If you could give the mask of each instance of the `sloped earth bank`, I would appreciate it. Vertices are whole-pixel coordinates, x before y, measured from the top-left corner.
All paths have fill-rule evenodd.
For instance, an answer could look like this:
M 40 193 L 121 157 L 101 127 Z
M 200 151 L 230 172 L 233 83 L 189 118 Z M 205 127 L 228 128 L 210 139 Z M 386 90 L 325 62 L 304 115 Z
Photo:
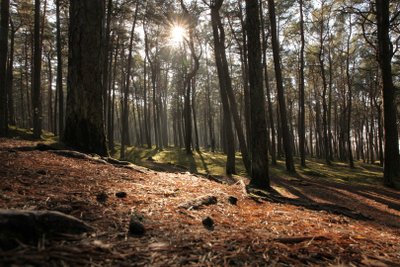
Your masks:
M 166 173 L 129 169 L 87 159 L 76 159 L 62 156 L 48 151 L 28 150 L 19 150 L 18 147 L 36 146 L 34 142 L 0 139 L 0 209 L 57 210 L 81 219 L 96 230 L 81 237 L 67 236 L 61 240 L 48 240 L 45 235 L 36 246 L 22 244 L 12 250 L 0 251 L 0 265 L 75 266 L 89 265 L 94 266 L 215 266 L 222 265 L 253 266 L 300 266 L 304 265 L 325 266 L 333 265 L 360 266 L 400 266 L 400 236 L 398 206 L 400 196 L 394 191 L 386 192 L 388 204 L 376 196 L 384 189 L 379 188 L 376 193 L 371 189 L 341 187 L 336 189 L 330 183 L 320 189 L 324 198 L 320 198 L 314 191 L 319 189 L 314 181 L 284 180 L 279 183 L 295 184 L 290 189 L 293 199 L 301 194 L 315 202 L 328 203 L 329 195 L 333 191 L 331 200 L 346 200 L 349 208 L 368 216 L 372 220 L 357 220 L 323 211 L 310 210 L 300 206 L 273 203 L 248 197 L 243 188 L 243 184 L 225 185 L 186 172 Z M 205 195 L 217 196 L 217 203 L 197 209 L 187 209 L 178 206 Z M 146 231 L 143 236 L 129 236 L 128 229 L 131 214 L 142 218 Z M 205 227 L 201 221 L 208 216 L 214 221 L 213 227 Z M 237 205 L 231 204 L 227 199 L 232 196 L 238 198 Z M 127 193 L 126 198 L 118 198 L 115 194 L 122 191 Z

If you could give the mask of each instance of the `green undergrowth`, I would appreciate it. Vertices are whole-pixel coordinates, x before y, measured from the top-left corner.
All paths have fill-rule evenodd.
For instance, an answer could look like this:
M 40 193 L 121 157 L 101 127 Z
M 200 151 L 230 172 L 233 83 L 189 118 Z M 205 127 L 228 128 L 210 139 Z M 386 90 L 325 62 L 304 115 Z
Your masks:
M 192 155 L 187 155 L 184 149 L 174 147 L 170 147 L 159 150 L 155 148 L 149 149 L 133 147 L 127 148 L 126 159 L 124 159 L 136 164 L 151 168 L 153 162 L 173 165 L 186 168 L 189 172 L 195 173 L 217 175 L 224 175 L 225 173 L 226 155 L 220 152 L 200 151 L 201 152 L 193 151 Z M 236 170 L 238 175 L 246 176 L 246 173 L 241 160 L 240 154 L 236 154 Z M 120 153 L 120 149 L 117 145 L 115 154 L 112 155 L 118 159 Z
M 126 160 L 130 161 L 135 164 L 151 168 L 152 164 L 157 163 L 181 166 L 187 168 L 190 172 L 195 173 L 218 175 L 225 175 L 226 155 L 220 152 L 212 152 L 204 150 L 200 152 L 193 151 L 192 155 L 187 155 L 184 149 L 174 147 L 170 147 L 158 150 L 154 147 L 151 149 L 132 147 L 128 147 L 126 154 Z M 320 180 L 325 179 L 328 181 L 343 183 L 378 185 L 382 184 L 383 169 L 379 166 L 374 164 L 366 164 L 362 162 L 355 162 L 355 168 L 351 169 L 347 163 L 339 162 L 333 162 L 331 166 L 326 165 L 323 161 L 315 159 L 308 159 L 306 162 L 307 168 L 302 168 L 299 164 L 299 159 L 296 159 L 296 164 L 297 176 L 312 179 L 316 179 Z M 270 165 L 269 171 L 272 176 L 279 177 L 289 177 L 292 175 L 286 172 L 284 160 L 278 160 L 277 165 Z M 236 166 L 237 174 L 243 176 L 247 176 L 243 164 L 240 153 L 236 153 Z M 119 148 L 118 146 L 116 152 L 113 156 L 119 158 Z
M 33 130 L 31 129 L 20 128 L 13 126 L 9 126 L 9 137 L 13 138 L 17 138 L 26 140 L 30 140 L 46 142 L 50 143 L 57 142 L 58 142 L 58 137 L 53 134 L 53 133 L 46 131 L 42 131 L 41 139 L 39 140 L 34 138 L 33 135 Z
M 150 149 L 135 147 L 128 147 L 125 159 L 135 164 L 150 168 L 154 167 L 154 164 L 172 165 L 184 168 L 193 173 L 208 174 L 217 176 L 221 176 L 225 175 L 226 155 L 220 152 L 211 152 L 206 150 L 194 151 L 191 155 L 187 155 L 184 149 L 175 147 L 169 147 L 159 150 L 154 147 Z M 338 162 L 334 162 L 329 166 L 322 160 L 310 158 L 306 162 L 307 167 L 303 168 L 299 165 L 299 159 L 295 158 L 297 174 L 293 175 L 286 172 L 284 159 L 278 160 L 276 165 L 270 165 L 269 170 L 270 175 L 276 177 L 286 177 L 297 176 L 313 179 L 332 181 L 341 183 L 358 184 L 381 185 L 383 182 L 383 168 L 376 164 L 367 164 L 360 161 L 355 161 L 355 168 L 349 168 L 348 163 Z M 53 133 L 45 131 L 44 130 L 40 140 L 34 139 L 32 130 L 19 128 L 10 125 L 9 130 L 9 137 L 14 138 L 39 141 L 56 148 L 63 149 L 66 148 Z M 240 153 L 236 153 L 236 170 L 238 175 L 247 177 Z M 116 144 L 116 151 L 111 155 L 117 159 L 120 155 L 120 147 Z
M 299 172 L 309 177 L 322 179 L 326 179 L 331 181 L 345 183 L 368 184 L 378 185 L 383 183 L 383 168 L 378 165 L 372 164 L 367 164 L 360 161 L 355 162 L 355 168 L 350 168 L 347 163 L 339 162 L 333 162 L 331 166 L 329 166 L 323 162 L 316 160 L 308 160 L 306 164 L 307 166 L 306 168 L 302 168 L 298 167 Z
M 9 126 L 9 131 L 8 135 L 10 138 L 21 139 L 26 140 L 37 141 L 40 143 L 48 145 L 54 148 L 55 149 L 67 149 L 67 148 L 61 141 L 60 143 L 59 137 L 50 132 L 43 130 L 42 133 L 41 138 L 39 139 L 34 138 L 32 129 L 28 129 L 20 128 L 13 126 Z

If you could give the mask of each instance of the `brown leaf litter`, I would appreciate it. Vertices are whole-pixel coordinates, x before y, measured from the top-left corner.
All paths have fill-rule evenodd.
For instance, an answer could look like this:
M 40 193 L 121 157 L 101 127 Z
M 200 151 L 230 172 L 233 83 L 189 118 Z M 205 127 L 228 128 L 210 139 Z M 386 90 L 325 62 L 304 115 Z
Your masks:
M 80 219 L 95 228 L 95 232 L 78 238 L 72 236 L 63 240 L 47 240 L 45 236 L 36 246 L 21 245 L 10 251 L 0 251 L 0 265 L 74 266 L 78 265 L 105 266 L 213 266 L 233 265 L 242 266 L 335 266 L 339 265 L 354 266 L 400 266 L 400 231 L 396 225 L 399 221 L 398 213 L 386 210 L 391 223 L 384 224 L 378 213 L 370 212 L 371 221 L 360 221 L 322 211 L 315 211 L 293 205 L 256 201 L 244 194 L 242 184 L 226 185 L 214 182 L 200 176 L 183 173 L 142 172 L 134 169 L 118 168 L 109 163 L 104 164 L 86 159 L 74 159 L 46 151 L 19 151 L 13 148 L 24 146 L 35 146 L 34 142 L 6 139 L 0 139 L 0 209 L 49 210 L 60 211 Z M 140 219 L 146 230 L 143 236 L 129 236 L 128 229 L 132 214 Z M 335 190 L 342 190 L 349 208 L 355 209 L 361 198 L 368 199 L 372 192 L 362 195 L 351 193 L 343 187 Z M 218 200 L 195 209 L 179 208 L 183 204 L 210 195 Z M 213 229 L 207 229 L 201 221 L 208 216 L 213 222 Z M 117 192 L 126 192 L 126 198 L 115 197 Z M 229 203 L 229 197 L 237 198 L 236 206 Z M 97 201 L 99 193 L 107 196 L 104 201 Z M 398 201 L 398 193 L 392 192 L 393 201 Z M 371 209 L 382 211 L 371 204 Z M 323 192 L 327 195 L 327 188 L 322 188 Z M 310 198 L 318 197 L 310 192 Z

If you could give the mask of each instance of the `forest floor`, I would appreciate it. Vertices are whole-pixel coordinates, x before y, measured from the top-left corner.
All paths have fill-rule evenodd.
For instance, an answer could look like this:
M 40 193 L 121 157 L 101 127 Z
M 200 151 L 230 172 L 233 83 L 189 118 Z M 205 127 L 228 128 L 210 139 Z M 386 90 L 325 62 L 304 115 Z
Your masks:
M 20 265 L 49 266 L 144 266 L 218 266 L 222 265 L 253 266 L 271 265 L 276 266 L 400 266 L 400 192 L 385 188 L 373 181 L 372 177 L 379 172 L 379 168 L 360 165 L 352 172 L 338 164 L 331 168 L 319 167 L 318 162 L 309 163 L 309 169 L 300 170 L 296 176 L 287 175 L 280 167 L 271 169 L 272 187 L 288 202 L 274 203 L 265 198 L 247 194 L 244 187 L 247 180 L 239 176 L 228 179 L 218 176 L 191 173 L 183 166 L 172 163 L 157 163 L 155 156 L 146 160 L 160 170 L 166 170 L 161 172 L 139 167 L 126 168 L 97 160 L 71 158 L 49 151 L 36 150 L 37 142 L 13 139 L 0 139 L 0 209 L 49 210 L 60 211 L 80 219 L 94 228 L 93 232 L 65 240 L 51 240 L 43 238 L 38 244 L 31 245 L 23 244 L 11 250 L 0 250 L 0 266 Z M 146 230 L 143 236 L 131 236 L 128 231 L 131 214 L 139 215 Z M 217 197 L 217 203 L 194 209 L 184 205 L 200 197 L 210 195 Z M 205 227 L 202 222 L 205 217 L 210 217 L 215 224 L 211 227 Z M 116 193 L 123 191 L 128 195 L 123 198 L 116 197 Z M 360 176 L 370 177 L 371 181 L 364 183 Z M 237 204 L 230 203 L 231 197 L 237 198 Z

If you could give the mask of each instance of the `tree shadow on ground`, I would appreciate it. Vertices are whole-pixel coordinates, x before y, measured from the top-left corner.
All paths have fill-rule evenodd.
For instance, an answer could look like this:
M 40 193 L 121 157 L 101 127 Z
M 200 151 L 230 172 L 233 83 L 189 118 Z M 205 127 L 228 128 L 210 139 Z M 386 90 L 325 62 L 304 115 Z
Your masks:
M 353 184 L 348 184 L 328 181 L 325 179 L 311 178 L 301 175 L 297 175 L 297 178 L 279 177 L 272 175 L 271 180 L 274 187 L 279 187 L 289 193 L 292 199 L 300 203 L 307 203 L 306 209 L 308 204 L 326 207 L 328 212 L 334 207 L 333 213 L 336 213 L 334 209 L 339 208 L 338 213 L 343 209 L 342 214 L 349 217 L 353 217 L 357 219 L 369 218 L 381 225 L 400 227 L 400 194 L 394 190 L 387 189 L 380 186 L 373 186 Z

